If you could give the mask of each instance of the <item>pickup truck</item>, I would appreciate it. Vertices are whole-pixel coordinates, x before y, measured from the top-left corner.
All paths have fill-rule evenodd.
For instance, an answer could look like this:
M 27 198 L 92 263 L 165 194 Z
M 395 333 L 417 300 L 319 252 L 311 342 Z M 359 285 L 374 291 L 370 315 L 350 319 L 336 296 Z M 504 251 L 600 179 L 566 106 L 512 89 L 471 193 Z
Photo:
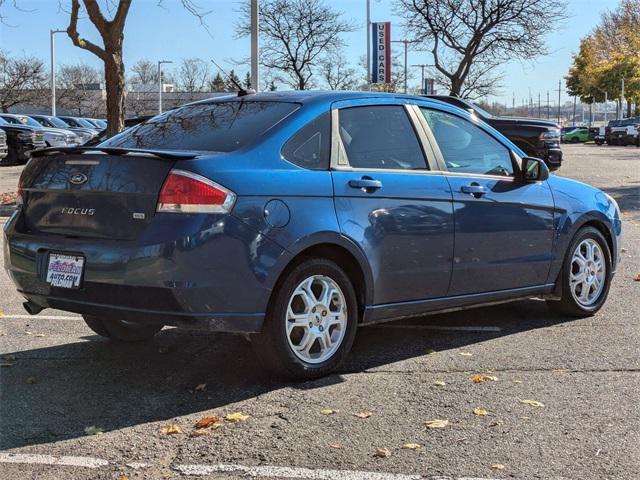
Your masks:
M 6 133 L 2 130 L 0 128 L 0 163 L 1 165 L 3 159 L 8 155 L 8 151 L 7 138 Z
M 557 170 L 561 165 L 563 156 L 560 146 L 560 128 L 558 124 L 552 121 L 525 117 L 500 117 L 492 115 L 470 101 L 457 97 L 441 95 L 428 95 L 428 97 L 448 103 L 473 113 L 481 120 L 490 125 L 509 139 L 529 156 L 543 159 L 550 170 Z
M 632 145 L 636 143 L 636 137 L 640 132 L 640 117 L 632 117 L 620 120 L 610 120 L 605 130 L 605 139 L 608 145 L 619 145 L 621 146 Z
M 37 129 L 27 125 L 21 125 L 11 124 L 0 118 L 0 129 L 6 134 L 8 149 L 8 154 L 5 159 L 0 156 L 0 165 L 24 164 L 30 159 L 32 150 L 46 147 L 44 136 L 42 129 Z

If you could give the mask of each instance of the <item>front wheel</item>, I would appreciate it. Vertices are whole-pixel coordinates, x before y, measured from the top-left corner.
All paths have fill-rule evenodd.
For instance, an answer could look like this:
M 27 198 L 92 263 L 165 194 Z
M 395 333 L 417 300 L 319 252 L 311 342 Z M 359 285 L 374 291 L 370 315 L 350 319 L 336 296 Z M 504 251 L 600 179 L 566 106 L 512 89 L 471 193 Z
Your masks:
M 151 339 L 156 333 L 162 329 L 162 325 L 154 324 L 144 324 L 115 319 L 109 319 L 88 315 L 83 315 L 83 319 L 89 328 L 99 335 L 114 340 L 126 342 L 138 342 Z
M 612 277 L 612 263 L 610 250 L 605 238 L 600 231 L 592 227 L 585 227 L 579 230 L 568 249 L 558 281 L 561 282 L 562 293 L 560 301 L 548 301 L 549 306 L 560 313 L 571 316 L 582 317 L 593 315 L 602 307 L 607 297 Z
M 279 374 L 300 379 L 309 379 L 321 377 L 336 369 L 345 359 L 352 345 L 357 328 L 358 306 L 354 289 L 349 277 L 337 264 L 330 260 L 319 258 L 311 258 L 300 263 L 290 271 L 279 286 L 268 312 L 263 331 L 256 340 L 261 360 L 267 361 L 268 365 Z

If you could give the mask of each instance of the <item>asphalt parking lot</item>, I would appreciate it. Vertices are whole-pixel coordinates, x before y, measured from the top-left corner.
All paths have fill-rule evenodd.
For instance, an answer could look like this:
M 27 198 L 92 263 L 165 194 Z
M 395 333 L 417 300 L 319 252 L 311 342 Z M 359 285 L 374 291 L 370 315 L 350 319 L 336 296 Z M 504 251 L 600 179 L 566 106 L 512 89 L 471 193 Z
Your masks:
M 633 279 L 640 274 L 640 148 L 584 145 L 563 146 L 566 160 L 559 174 L 597 185 L 617 199 L 624 213 L 623 258 L 605 307 L 594 317 L 576 320 L 555 316 L 538 300 L 440 315 L 361 329 L 348 362 L 337 374 L 307 383 L 285 383 L 268 377 L 246 338 L 227 335 L 197 335 L 172 329 L 163 330 L 151 343 L 136 345 L 113 344 L 94 335 L 76 315 L 48 310 L 29 318 L 4 271 L 0 271 L 0 365 L 0 469 L 2 478 L 74 479 L 163 478 L 291 478 L 364 480 L 455 479 L 637 479 L 640 473 L 640 282 Z M 249 417 L 233 415 L 199 436 L 193 426 L 200 419 L 239 412 Z M 425 428 L 430 420 L 448 420 L 444 428 Z M 0 170 L 0 184 L 14 172 L 14 167 Z

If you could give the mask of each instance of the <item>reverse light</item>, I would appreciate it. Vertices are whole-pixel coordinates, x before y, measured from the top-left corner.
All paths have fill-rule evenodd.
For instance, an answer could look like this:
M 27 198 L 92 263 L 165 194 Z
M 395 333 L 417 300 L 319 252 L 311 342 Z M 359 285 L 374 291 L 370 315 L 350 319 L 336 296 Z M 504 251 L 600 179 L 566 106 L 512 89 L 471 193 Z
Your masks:
M 194 173 L 173 168 L 169 173 L 160 191 L 157 208 L 157 212 L 184 213 L 229 213 L 233 207 L 236 197 L 235 193 L 209 179 Z

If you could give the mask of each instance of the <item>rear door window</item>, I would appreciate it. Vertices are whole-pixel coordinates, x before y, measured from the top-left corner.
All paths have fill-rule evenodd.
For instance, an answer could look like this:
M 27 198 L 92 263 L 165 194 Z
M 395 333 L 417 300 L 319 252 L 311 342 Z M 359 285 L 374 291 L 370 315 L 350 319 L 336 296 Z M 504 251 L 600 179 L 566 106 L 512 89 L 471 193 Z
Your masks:
M 329 165 L 331 140 L 330 115 L 328 112 L 321 115 L 304 126 L 286 142 L 282 150 L 282 156 L 288 161 L 303 168 L 318 170 L 327 170 Z
M 129 129 L 100 144 L 105 147 L 141 148 L 167 150 L 184 150 L 230 152 L 238 149 L 252 142 L 287 116 L 299 108 L 299 104 L 294 103 L 259 101 L 228 101 L 197 104 L 184 106 L 167 112 Z
M 339 112 L 339 129 L 341 138 L 349 164 L 354 168 L 383 169 L 395 169 L 410 170 L 427 168 L 425 157 L 413 127 L 405 109 L 403 105 L 379 105 L 343 108 Z

